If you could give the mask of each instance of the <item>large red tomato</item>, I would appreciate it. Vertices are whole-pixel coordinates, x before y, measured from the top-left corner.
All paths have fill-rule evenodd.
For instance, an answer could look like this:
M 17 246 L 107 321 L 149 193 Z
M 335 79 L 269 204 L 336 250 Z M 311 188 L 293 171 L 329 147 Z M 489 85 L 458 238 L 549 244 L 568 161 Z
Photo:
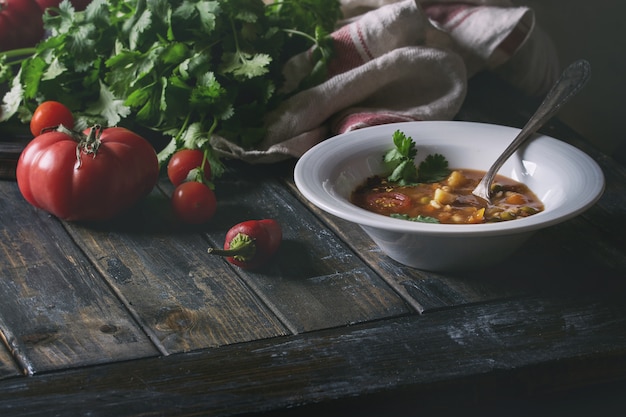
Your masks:
M 0 0 L 0 51 L 8 50 L 33 46 L 43 38 L 44 32 L 42 16 L 42 12 L 38 4 L 35 0 Z
M 159 167 L 155 151 L 151 144 L 140 136 L 124 128 L 114 127 L 99 131 L 99 146 L 91 152 L 92 146 L 82 148 L 77 156 L 77 142 L 71 135 L 57 131 L 46 132 L 32 140 L 23 151 L 18 161 L 16 173 L 18 186 L 23 196 L 28 202 L 65 220 L 84 221 L 103 220 L 111 218 L 132 206 L 151 191 L 158 179 Z

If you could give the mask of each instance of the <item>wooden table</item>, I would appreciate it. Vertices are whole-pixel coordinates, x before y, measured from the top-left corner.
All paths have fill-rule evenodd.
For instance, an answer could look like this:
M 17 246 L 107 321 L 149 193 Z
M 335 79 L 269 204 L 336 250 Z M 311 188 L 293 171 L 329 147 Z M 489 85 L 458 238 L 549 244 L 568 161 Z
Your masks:
M 72 415 L 77 416 L 235 415 L 265 411 L 278 415 L 302 415 L 306 412 L 340 415 L 347 409 L 361 415 L 431 415 L 435 412 L 509 409 L 509 416 L 549 402 L 550 406 L 582 405 L 593 392 L 597 411 L 610 406 L 626 406 L 618 397 L 626 388 L 626 169 L 597 151 L 566 126 L 554 119 L 542 132 L 581 147 L 600 163 L 608 180 L 605 194 L 596 206 L 575 219 L 538 233 L 505 264 L 485 271 L 447 275 L 406 268 L 383 255 L 359 228 L 321 212 L 305 203 L 292 183 L 293 160 L 272 166 L 249 166 L 234 162 L 216 188 L 220 207 L 214 221 L 200 228 L 184 228 L 172 220 L 166 195 L 172 191 L 166 180 L 132 212 L 118 220 L 98 225 L 66 223 L 25 203 L 12 179 L 0 181 L 0 351 L 0 416 Z M 209 246 L 220 246 L 227 228 L 243 219 L 277 217 L 283 225 L 285 239 L 276 260 L 264 271 L 245 272 L 205 252 Z M 481 75 L 472 80 L 469 95 L 458 119 L 521 126 L 538 103 L 525 99 L 491 75 Z M 10 174 L 19 143 L 9 141 L 6 131 L 0 154 L 4 174 Z

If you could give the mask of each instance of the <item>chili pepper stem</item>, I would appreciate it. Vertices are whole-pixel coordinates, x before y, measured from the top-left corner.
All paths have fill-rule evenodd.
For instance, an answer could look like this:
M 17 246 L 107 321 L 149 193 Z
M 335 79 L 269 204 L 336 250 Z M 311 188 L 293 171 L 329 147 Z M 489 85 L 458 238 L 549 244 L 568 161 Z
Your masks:
M 229 250 L 213 248 L 208 248 L 207 252 L 210 254 L 219 256 L 230 257 L 244 257 L 249 250 L 248 248 L 242 247 L 243 248 L 233 249 L 227 249 Z
M 249 236 L 239 232 L 231 241 L 227 250 L 223 249 L 209 248 L 207 252 L 214 255 L 229 257 L 232 257 L 239 261 L 244 262 L 250 261 L 256 255 L 256 245 L 255 240 Z

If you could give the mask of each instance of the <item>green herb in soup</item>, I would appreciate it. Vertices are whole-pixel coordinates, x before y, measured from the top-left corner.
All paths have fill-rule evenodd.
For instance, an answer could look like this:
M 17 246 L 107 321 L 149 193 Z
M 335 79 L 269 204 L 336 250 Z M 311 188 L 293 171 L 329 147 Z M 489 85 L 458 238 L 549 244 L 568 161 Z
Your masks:
M 448 161 L 440 154 L 428 155 L 417 168 L 412 159 L 417 153 L 412 139 L 397 130 L 394 134 L 395 149 L 384 155 L 385 161 L 390 165 L 391 175 L 370 177 L 352 193 L 351 199 L 352 203 L 371 212 L 412 221 L 451 224 L 475 224 L 513 220 L 535 214 L 543 210 L 543 204 L 527 186 L 510 178 L 498 175 L 492 186 L 492 203 L 490 204 L 472 194 L 473 190 L 485 174 L 484 171 L 465 169 L 448 170 Z

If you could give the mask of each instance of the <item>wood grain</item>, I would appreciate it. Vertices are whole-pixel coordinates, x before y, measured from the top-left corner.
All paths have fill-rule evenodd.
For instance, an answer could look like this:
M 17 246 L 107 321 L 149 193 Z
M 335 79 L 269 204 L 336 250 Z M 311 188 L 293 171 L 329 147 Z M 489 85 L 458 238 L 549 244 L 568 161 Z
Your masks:
M 0 381 L 0 413 L 12 412 L 14 417 L 45 415 L 51 402 L 65 404 L 62 410 L 69 415 L 166 415 L 189 416 L 196 415 L 229 416 L 359 396 L 355 403 L 367 404 L 374 409 L 393 408 L 393 403 L 400 400 L 416 409 L 437 403 L 441 408 L 452 403 L 475 406 L 486 401 L 524 400 L 590 384 L 618 380 L 626 374 L 626 332 L 626 308 L 623 303 L 587 303 L 584 299 L 566 298 L 556 301 L 537 298 L 475 305 L 462 309 L 443 310 L 422 316 L 417 315 L 275 339 L 228 346 L 182 355 L 136 361 L 130 371 L 125 364 L 113 364 L 40 376 L 23 381 L 12 380 Z M 371 415 L 372 409 L 362 408 L 363 415 Z M 594 353 L 593 359 L 584 360 L 591 349 Z M 386 403 L 377 401 L 378 395 L 386 399 Z
M 25 373 L 29 374 L 65 368 L 69 366 L 84 366 L 110 361 L 129 359 L 154 355 L 158 352 L 82 253 L 75 245 L 57 219 L 29 205 L 20 195 L 15 182 L 0 181 L 0 257 L 1 331 L 8 346 Z
M 6 344 L 0 344 L 0 380 L 11 377 L 15 377 L 21 375 L 21 371 L 14 360 L 12 355 L 8 350 Z M 2 335 L 0 333 L 0 340 L 2 340 L 1 337 Z
M 80 225 L 67 223 L 66 227 L 74 240 L 81 247 L 129 310 L 164 355 L 233 343 L 284 335 L 289 333 L 259 298 L 254 295 L 237 274 L 224 260 L 207 254 L 208 242 L 202 237 L 202 227 L 185 228 L 172 222 L 173 214 L 169 212 L 169 199 L 157 190 L 150 197 L 132 212 L 114 221 L 96 225 Z
M 331 232 L 288 191 L 275 177 L 275 168 L 252 167 L 234 162 L 235 175 L 225 175 L 217 192 L 219 202 L 217 215 L 213 222 L 216 226 L 209 229 L 206 234 L 211 244 L 221 247 L 226 232 L 231 225 L 250 219 L 273 218 L 279 221 L 283 229 L 283 242 L 275 259 L 264 272 L 238 271 L 242 278 L 287 325 L 293 333 L 305 332 L 407 314 L 412 311 L 403 300 L 339 238 Z

